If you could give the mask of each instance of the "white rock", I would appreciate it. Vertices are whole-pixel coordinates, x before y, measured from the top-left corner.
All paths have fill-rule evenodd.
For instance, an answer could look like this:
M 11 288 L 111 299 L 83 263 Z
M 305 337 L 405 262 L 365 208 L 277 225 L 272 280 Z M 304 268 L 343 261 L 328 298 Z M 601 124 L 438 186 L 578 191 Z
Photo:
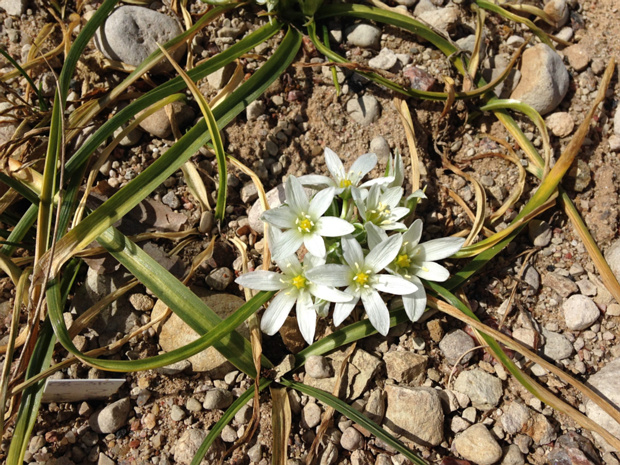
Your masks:
M 139 65 L 154 51 L 158 49 L 157 43 L 162 44 L 181 34 L 182 30 L 177 21 L 173 18 L 148 8 L 137 6 L 121 6 L 113 11 L 102 26 L 96 32 L 94 40 L 96 46 L 107 58 L 135 66 Z M 150 71 L 156 73 L 170 72 L 174 69 L 165 57 Z M 173 58 L 178 61 L 182 58 L 185 52 L 184 44 L 172 53 Z
M 586 329 L 596 322 L 596 321 L 600 315 L 600 311 L 592 299 L 582 295 L 578 294 L 570 297 L 566 300 L 562 306 L 566 324 L 569 329 L 578 331 Z
M 504 456 L 500 464 L 501 465 L 524 465 L 525 461 L 522 453 L 517 445 L 511 443 L 511 445 L 503 449 L 504 452 Z
M 619 152 L 620 150 L 620 135 L 619 135 L 613 134 L 615 135 L 610 136 L 608 140 L 609 146 L 610 151 L 615 152 Z
M 345 32 L 347 39 L 352 45 L 364 48 L 378 48 L 379 46 L 381 35 L 381 29 L 372 25 L 364 23 L 359 23 L 347 28 Z
M 616 111 L 613 121 L 614 126 L 613 127 L 614 133 L 619 136 L 620 136 L 620 108 L 617 108 Z
M 475 424 L 454 439 L 453 446 L 462 457 L 475 463 L 481 465 L 492 465 L 501 459 L 503 451 L 493 436 L 483 424 Z
M 353 451 L 360 448 L 363 443 L 363 439 L 361 434 L 358 430 L 351 426 L 346 429 L 343 433 L 340 442 L 341 446 L 346 450 Z
M 383 48 L 377 56 L 371 59 L 370 59 L 368 63 L 370 67 L 379 69 L 384 70 L 388 70 L 395 66 L 398 60 L 395 53 L 391 49 Z
M 459 8 L 450 6 L 451 7 L 442 8 L 435 10 L 429 10 L 419 15 L 419 19 L 440 31 L 446 32 L 452 30 L 458 22 L 460 16 L 460 12 Z
M 321 420 L 321 408 L 317 404 L 313 402 L 309 402 L 302 410 L 302 420 L 304 427 L 309 429 L 313 428 L 319 424 Z
M 208 431 L 197 429 L 186 429 L 175 444 L 174 451 L 174 462 L 182 465 L 189 465 L 192 461 L 198 450 L 208 433 Z M 223 450 L 223 445 L 220 439 L 217 438 L 203 459 L 200 465 L 208 465 L 217 462 L 220 454 Z
M 503 413 L 500 419 L 503 428 L 505 432 L 512 435 L 520 432 L 530 417 L 530 411 L 527 406 L 519 402 L 514 401 L 503 407 Z
M 521 72 L 522 76 L 520 82 L 512 93 L 511 98 L 519 100 L 530 105 L 542 114 L 549 113 L 558 106 L 568 91 L 569 83 L 569 76 L 565 66 L 560 56 L 545 44 L 539 44 L 526 50 L 523 54 Z
M 333 376 L 333 370 L 327 359 L 325 357 L 316 355 L 312 355 L 306 360 L 305 366 L 306 374 L 316 379 L 328 378 Z

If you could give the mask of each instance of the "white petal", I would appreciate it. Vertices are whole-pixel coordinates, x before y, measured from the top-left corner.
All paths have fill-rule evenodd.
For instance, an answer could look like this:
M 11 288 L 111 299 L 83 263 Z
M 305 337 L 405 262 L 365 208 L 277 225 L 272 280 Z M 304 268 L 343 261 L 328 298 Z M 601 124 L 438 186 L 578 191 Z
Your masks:
M 238 284 L 250 289 L 268 291 L 273 291 L 282 289 L 288 286 L 288 284 L 281 282 L 282 275 L 274 272 L 262 270 L 257 270 L 252 272 L 246 273 L 238 277 L 235 281 Z
M 309 288 L 310 293 L 315 296 L 326 301 L 333 302 L 346 302 L 352 299 L 351 295 L 333 288 L 334 287 L 318 284 L 312 284 Z
M 400 249 L 402 242 L 402 235 L 396 234 L 376 245 L 375 248 L 370 251 L 365 260 L 365 265 L 372 269 L 375 273 L 380 271 L 389 265 L 396 257 Z
M 307 269 L 308 270 L 325 264 L 325 257 L 317 257 L 311 254 L 312 253 L 308 253 L 304 256 L 303 261 L 304 265 Z
M 403 189 L 400 187 L 394 187 L 385 190 L 381 196 L 381 201 L 389 206 L 393 209 L 400 201 L 402 197 L 403 193 Z
M 316 256 L 323 257 L 326 255 L 326 251 L 324 239 L 317 233 L 312 234 L 306 234 L 303 241 L 306 248 L 311 254 Z
M 393 222 L 388 224 L 383 224 L 382 223 L 381 228 L 387 231 L 397 230 L 401 231 L 406 229 L 406 225 L 404 223 L 400 222 Z
M 315 221 L 322 216 L 331 204 L 335 196 L 335 189 L 331 187 L 320 191 L 314 196 L 309 205 L 308 212 L 307 212 L 311 217 L 313 221 Z
M 326 176 L 318 175 L 305 175 L 298 178 L 299 182 L 304 186 L 329 187 L 336 187 L 336 183 L 330 178 Z
M 416 219 L 408 229 L 403 235 L 403 243 L 409 248 L 416 246 L 419 242 L 422 234 L 423 223 L 420 219 Z
M 396 221 L 404 217 L 405 216 L 410 213 L 410 209 L 406 207 L 393 207 L 391 211 L 391 215 L 393 220 Z
M 434 261 L 444 259 L 449 257 L 460 250 L 465 241 L 465 238 L 459 238 L 445 237 L 447 238 L 434 239 L 421 244 L 419 244 L 424 254 L 423 256 L 425 261 Z
M 341 161 L 337 155 L 330 149 L 326 147 L 324 151 L 325 162 L 328 169 L 331 174 L 336 181 L 338 183 L 345 178 L 345 170 L 343 165 Z
M 386 177 L 383 177 L 369 180 L 360 185 L 359 187 L 364 188 L 370 187 L 376 184 L 381 185 L 383 185 L 388 184 L 394 180 L 394 178 L 390 176 Z
M 402 277 L 392 275 L 382 274 L 375 276 L 376 280 L 373 286 L 379 291 L 396 295 L 407 295 L 417 291 L 417 286 L 413 283 Z
M 386 305 L 378 293 L 374 291 L 362 293 L 361 298 L 366 312 L 371 323 L 380 334 L 386 336 L 390 327 L 390 321 L 389 312 Z
M 289 206 L 281 206 L 274 209 L 268 210 L 263 213 L 261 217 L 262 220 L 270 224 L 279 228 L 288 229 L 294 227 L 295 225 L 296 216 Z
M 335 326 L 339 326 L 343 321 L 347 319 L 357 304 L 359 300 L 359 296 L 354 296 L 352 300 L 348 302 L 340 303 L 336 303 L 333 315 L 333 322 Z
M 341 243 L 342 243 L 343 255 L 345 260 L 351 268 L 355 269 L 357 265 L 358 266 L 362 266 L 364 262 L 364 255 L 361 246 L 356 239 L 349 235 L 343 237 Z
M 309 208 L 309 203 L 307 195 L 303 187 L 296 177 L 290 175 L 286 182 L 285 189 L 286 201 L 296 215 L 301 212 L 307 213 Z
M 447 280 L 449 278 L 450 274 L 448 270 L 442 266 L 434 262 L 422 262 L 421 269 L 416 271 L 416 275 L 421 278 L 430 281 L 442 282 Z
M 368 192 L 367 191 L 355 188 L 351 188 L 351 194 L 353 198 L 354 202 L 358 209 L 359 214 L 362 219 L 366 220 L 366 208 L 365 199 Z
M 277 261 L 282 260 L 296 253 L 303 242 L 303 235 L 293 228 L 283 233 L 278 243 L 273 246 L 273 259 Z
M 426 293 L 423 285 L 419 279 L 415 276 L 410 279 L 419 287 L 414 293 L 401 297 L 407 314 L 410 320 L 414 322 L 420 319 L 425 310 L 427 301 Z
M 333 264 L 328 264 L 307 270 L 305 277 L 314 283 L 323 285 L 337 287 L 348 286 L 351 282 L 351 270 L 347 265 Z
M 327 237 L 338 237 L 350 234 L 355 230 L 354 226 L 345 220 L 340 218 L 328 216 L 318 219 L 316 226 L 316 232 L 322 236 Z
M 352 165 L 349 171 L 349 180 L 355 185 L 375 167 L 377 163 L 377 158 L 376 154 L 372 153 L 366 153 L 368 154 L 361 155 Z
M 314 338 L 316 327 L 316 312 L 314 308 L 312 300 L 307 292 L 302 292 L 297 300 L 296 311 L 297 322 L 301 333 L 307 343 L 310 345 L 314 342 Z
M 261 330 L 269 335 L 273 335 L 281 328 L 296 300 L 297 299 L 295 295 L 284 292 L 281 292 L 276 295 L 263 315 L 261 319 Z
M 367 233 L 367 238 L 370 249 L 374 249 L 377 245 L 388 238 L 388 237 L 384 230 L 372 223 L 368 222 L 364 225 Z
M 289 278 L 295 277 L 303 273 L 303 268 L 301 264 L 298 259 L 296 254 L 292 254 L 287 256 L 282 259 L 274 260 L 284 275 Z
M 373 185 L 370 189 L 368 193 L 368 196 L 366 200 L 366 204 L 367 208 L 372 209 L 376 208 L 379 203 L 379 202 L 381 195 L 381 190 L 379 186 L 380 185 Z

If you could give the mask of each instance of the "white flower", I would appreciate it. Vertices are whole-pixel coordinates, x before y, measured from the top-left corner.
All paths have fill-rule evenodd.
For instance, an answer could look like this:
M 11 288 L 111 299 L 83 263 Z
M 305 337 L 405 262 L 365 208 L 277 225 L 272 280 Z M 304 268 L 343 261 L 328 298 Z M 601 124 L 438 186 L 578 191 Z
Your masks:
M 404 224 L 398 221 L 411 211 L 407 208 L 398 206 L 403 194 L 403 189 L 400 187 L 393 187 L 382 190 L 379 185 L 373 185 L 369 191 L 358 189 L 352 189 L 352 195 L 360 215 L 364 222 L 369 222 L 374 224 L 385 230 L 403 229 L 407 228 Z
M 401 235 L 394 235 L 379 244 L 365 256 L 361 247 L 357 240 L 351 236 L 342 237 L 342 246 L 345 265 L 329 264 L 317 267 L 307 272 L 308 278 L 314 282 L 329 285 L 336 287 L 347 286 L 344 292 L 353 296 L 352 301 L 336 303 L 333 317 L 335 326 L 340 325 L 350 314 L 360 299 L 361 299 L 371 324 L 384 336 L 388 333 L 390 325 L 389 312 L 378 291 L 398 295 L 407 295 L 415 292 L 416 286 L 409 281 L 399 276 L 379 273 L 395 259 L 401 246 L 402 240 Z
M 348 172 L 345 169 L 343 164 L 335 152 L 328 148 L 325 148 L 324 155 L 326 164 L 332 178 L 320 175 L 306 175 L 299 178 L 300 182 L 304 185 L 331 187 L 335 188 L 335 193 L 344 197 L 348 197 L 352 187 L 357 187 L 361 181 L 377 164 L 377 156 L 373 153 L 368 153 L 360 156 L 352 165 Z M 374 184 L 378 184 L 390 182 L 394 179 L 393 178 L 380 178 L 363 183 L 360 187 L 368 187 Z
M 335 188 L 329 188 L 318 192 L 310 202 L 305 191 L 297 178 L 290 176 L 285 185 L 286 205 L 264 212 L 261 219 L 272 225 L 282 229 L 287 229 L 275 245 L 273 260 L 281 260 L 295 253 L 303 243 L 311 254 L 317 257 L 325 257 L 326 251 L 323 237 L 337 237 L 349 234 L 354 231 L 354 226 L 342 219 L 330 216 L 322 217 L 331 204 L 335 194 Z
M 401 187 L 403 183 L 404 179 L 404 166 L 400 152 L 397 152 L 392 159 L 392 157 L 388 158 L 387 172 L 386 175 L 394 179 L 388 184 L 388 187 Z
M 262 270 L 258 270 L 242 275 L 235 280 L 238 284 L 251 289 L 269 291 L 279 291 L 271 302 L 261 318 L 261 330 L 269 335 L 275 334 L 282 326 L 296 302 L 296 316 L 301 333 L 309 345 L 313 343 L 315 331 L 317 310 L 324 306 L 322 301 L 331 302 L 344 302 L 351 300 L 351 296 L 330 286 L 315 283 L 308 279 L 306 275 L 309 269 L 326 262 L 322 259 L 306 254 L 302 265 L 294 254 L 282 261 L 276 262 L 283 273 Z M 313 298 L 322 300 L 317 302 Z
M 417 321 L 422 315 L 425 309 L 427 300 L 425 291 L 420 278 L 430 281 L 442 282 L 447 280 L 450 275 L 449 271 L 434 261 L 448 258 L 462 248 L 465 239 L 449 237 L 432 240 L 419 244 L 422 232 L 422 222 L 418 218 L 402 236 L 402 246 L 392 263 L 387 267 L 389 271 L 399 275 L 417 285 L 417 290 L 411 294 L 403 296 L 403 303 L 406 313 L 412 321 Z M 365 224 L 369 247 L 373 250 L 385 241 L 387 234 L 381 229 L 372 224 Z

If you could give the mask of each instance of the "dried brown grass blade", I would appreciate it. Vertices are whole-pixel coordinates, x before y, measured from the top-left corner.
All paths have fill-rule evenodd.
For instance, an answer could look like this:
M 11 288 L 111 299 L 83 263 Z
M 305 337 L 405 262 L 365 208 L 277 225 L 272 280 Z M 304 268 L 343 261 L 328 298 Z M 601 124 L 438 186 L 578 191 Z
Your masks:
M 486 214 L 486 194 L 479 182 L 470 175 L 451 163 L 446 157 L 442 157 L 442 161 L 445 167 L 451 170 L 464 178 L 474 186 L 477 206 L 475 219 L 470 233 L 466 239 L 464 246 L 471 244 L 479 234 L 483 227 Z
M 288 442 L 291 430 L 292 418 L 289 400 L 286 387 L 272 387 L 271 385 L 270 390 L 272 402 L 272 419 L 273 441 L 273 450 L 272 465 L 286 465 L 288 457 Z
M 415 134 L 414 124 L 407 104 L 405 101 L 394 97 L 393 102 L 401 119 L 401 122 L 405 130 L 405 134 L 407 139 L 411 160 L 411 170 L 412 174 L 411 178 L 412 188 L 414 192 L 420 188 L 420 174 L 419 163 L 420 163 Z
M 445 93 L 447 93 L 448 97 L 445 102 L 443 110 L 439 118 L 440 120 L 444 118 L 448 113 L 451 109 L 456 99 L 455 83 L 453 79 L 447 76 L 443 76 L 444 83 L 445 87 Z

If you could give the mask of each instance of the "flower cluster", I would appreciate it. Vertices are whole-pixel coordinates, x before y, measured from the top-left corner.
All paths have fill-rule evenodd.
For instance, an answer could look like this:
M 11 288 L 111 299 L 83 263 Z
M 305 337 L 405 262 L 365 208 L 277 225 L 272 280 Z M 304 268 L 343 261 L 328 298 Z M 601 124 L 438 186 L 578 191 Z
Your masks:
M 415 192 L 403 201 L 403 165 L 399 154 L 390 159 L 385 176 L 361 183 L 363 179 L 377 164 L 376 154 L 365 154 L 358 158 L 347 172 L 336 153 L 325 148 L 325 162 L 332 177 L 313 175 L 288 178 L 285 185 L 286 203 L 263 214 L 262 220 L 269 224 L 269 244 L 280 273 L 269 271 L 253 271 L 237 278 L 237 284 L 256 290 L 278 291 L 261 319 L 261 329 L 271 336 L 281 328 L 294 305 L 301 334 L 310 345 L 314 341 L 317 315 L 327 317 L 331 303 L 334 303 L 333 320 L 336 327 L 346 320 L 360 300 L 372 325 L 384 336 L 389 332 L 389 312 L 381 293 L 401 296 L 406 313 L 412 321 L 418 320 L 426 308 L 426 296 L 422 280 L 443 282 L 450 276 L 448 270 L 435 262 L 453 255 L 465 242 L 460 238 L 443 238 L 421 243 L 422 222 L 416 219 L 408 229 L 404 222 L 423 192 Z M 303 243 L 307 251 L 301 263 L 296 255 Z M 310 200 L 305 188 L 312 188 L 315 192 Z

